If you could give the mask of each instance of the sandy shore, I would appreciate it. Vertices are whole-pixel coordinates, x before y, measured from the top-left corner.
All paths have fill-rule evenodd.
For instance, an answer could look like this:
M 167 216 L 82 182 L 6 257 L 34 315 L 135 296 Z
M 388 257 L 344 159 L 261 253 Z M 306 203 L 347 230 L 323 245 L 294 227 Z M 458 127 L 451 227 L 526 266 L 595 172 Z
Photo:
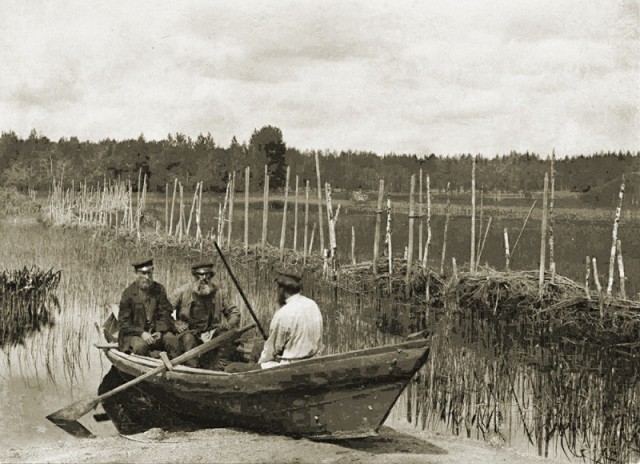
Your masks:
M 546 459 L 478 441 L 417 430 L 411 426 L 395 426 L 395 428 L 384 427 L 378 437 L 334 443 L 319 442 L 229 429 L 211 429 L 192 432 L 176 432 L 168 433 L 158 429 L 153 429 L 139 435 L 102 437 L 91 439 L 75 439 L 71 442 L 62 442 L 36 447 L 12 448 L 0 451 L 0 462 L 5 463 L 236 463 L 337 463 L 345 464 L 392 463 L 404 464 L 421 463 L 476 463 L 480 464 L 499 463 L 532 464 L 568 462 L 567 458 Z

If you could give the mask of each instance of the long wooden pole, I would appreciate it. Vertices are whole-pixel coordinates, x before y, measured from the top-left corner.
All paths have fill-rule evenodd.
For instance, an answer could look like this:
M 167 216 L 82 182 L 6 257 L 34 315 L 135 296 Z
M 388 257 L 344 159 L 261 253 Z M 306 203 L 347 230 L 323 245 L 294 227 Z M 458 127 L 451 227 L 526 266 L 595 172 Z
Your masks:
M 286 236 L 286 225 L 287 217 L 288 197 L 289 187 L 290 171 L 290 167 L 287 165 L 284 198 L 283 214 L 282 221 L 280 238 L 279 249 L 281 256 L 283 255 Z
M 315 157 L 317 184 L 318 208 L 318 220 L 320 243 L 320 250 L 323 254 L 324 246 L 324 240 L 323 221 L 322 190 L 320 169 L 319 156 L 316 151 Z
M 554 283 L 555 281 L 556 265 L 554 255 L 554 216 L 553 218 L 555 195 L 555 151 L 552 149 L 551 161 L 550 192 L 549 215 L 548 221 L 549 227 L 549 269 L 551 273 L 551 282 Z
M 384 185 L 384 181 L 382 178 L 379 182 L 379 190 L 377 207 L 376 214 L 376 219 L 374 237 L 373 259 L 372 268 L 373 274 L 376 275 L 377 273 L 377 263 L 379 256 L 379 250 L 380 242 L 382 210 L 383 204 Z
M 446 195 L 445 220 L 443 236 L 443 243 L 442 248 L 440 270 L 440 274 L 444 274 L 444 265 L 446 257 L 446 253 L 447 237 L 448 229 L 450 214 L 450 205 L 451 207 L 450 198 L 450 184 L 451 183 L 447 182 L 446 191 Z
M 297 249 L 298 222 L 298 211 L 299 189 L 299 178 L 297 174 L 295 177 L 295 190 L 294 213 L 294 225 L 293 248 L 294 253 Z
M 607 295 L 611 296 L 613 286 L 614 274 L 614 266 L 616 251 L 617 234 L 620 220 L 622 204 L 624 194 L 625 184 L 624 175 L 623 178 L 619 193 L 619 201 L 618 205 L 616 209 L 614 223 L 612 233 L 612 242 L 610 255 L 609 268 L 608 283 L 606 291 Z
M 268 214 L 268 205 L 269 185 L 269 181 L 268 168 L 265 164 L 264 182 L 263 203 L 263 220 L 262 229 L 261 246 L 264 250 L 266 243 L 267 236 Z
M 230 182 L 229 197 L 228 223 L 227 238 L 227 248 L 230 248 L 231 244 L 232 235 L 233 215 L 234 211 L 235 195 L 235 185 L 236 175 L 235 171 L 233 171 Z
M 406 283 L 405 288 L 408 296 L 409 293 L 413 257 L 414 237 L 415 209 L 414 201 L 415 185 L 415 175 L 411 175 L 410 181 L 409 198 L 409 225 L 408 248 L 407 260 Z
M 178 180 L 177 178 L 174 178 L 174 185 L 172 199 L 171 206 L 171 210 L 169 226 L 169 235 L 172 235 L 173 231 L 174 210 Z
M 430 247 L 432 238 L 431 219 L 431 200 L 430 181 L 430 177 L 428 174 L 426 178 L 427 194 L 427 238 L 426 243 L 424 249 L 424 254 L 422 258 L 422 262 L 423 268 L 427 268 Z
M 249 240 L 249 201 L 250 179 L 250 168 L 247 166 L 245 169 L 245 193 L 244 226 L 244 249 L 245 255 L 248 254 Z
M 309 180 L 307 179 L 305 183 L 305 202 L 304 225 L 304 233 L 303 254 L 304 262 L 306 265 L 306 258 L 310 252 L 308 240 L 309 222 L 309 197 L 310 189 Z
M 418 229 L 418 259 L 422 261 L 423 268 L 425 264 L 422 260 L 423 254 L 423 190 L 423 172 L 421 168 L 419 171 L 419 183 L 418 190 L 419 188 L 418 199 L 418 216 L 419 220 Z
M 475 250 L 476 214 L 476 189 L 475 191 L 476 183 L 476 157 L 474 156 L 472 160 L 472 169 L 471 192 L 471 201 L 472 205 L 471 212 L 471 233 L 470 248 L 470 272 L 475 272 Z
M 547 228 L 547 219 L 548 197 L 548 173 L 545 173 L 544 181 L 542 213 L 541 236 L 540 255 L 539 278 L 539 297 L 542 299 L 544 287 L 544 276 L 546 265 Z
M 620 296 L 622 299 L 626 299 L 626 295 L 625 274 L 623 260 L 621 246 L 621 241 L 618 239 L 616 243 L 617 256 L 617 260 L 619 275 L 619 282 Z

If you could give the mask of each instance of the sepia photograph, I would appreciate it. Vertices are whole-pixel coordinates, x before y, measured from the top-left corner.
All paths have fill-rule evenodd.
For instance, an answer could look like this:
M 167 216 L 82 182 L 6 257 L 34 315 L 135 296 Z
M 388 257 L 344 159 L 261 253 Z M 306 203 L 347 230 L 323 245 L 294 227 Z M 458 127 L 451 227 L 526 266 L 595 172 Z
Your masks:
M 640 464 L 640 0 L 432 0 L 134 1 L 6 0 L 0 3 L 0 390 L 0 463 L 119 463 Z

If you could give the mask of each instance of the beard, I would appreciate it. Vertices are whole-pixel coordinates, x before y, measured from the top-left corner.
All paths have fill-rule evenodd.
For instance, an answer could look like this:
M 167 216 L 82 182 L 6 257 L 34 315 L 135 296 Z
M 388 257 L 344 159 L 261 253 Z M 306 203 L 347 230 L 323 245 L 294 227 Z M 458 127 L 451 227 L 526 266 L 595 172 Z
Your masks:
M 141 277 L 137 279 L 137 283 L 140 289 L 145 291 L 149 289 L 151 286 L 153 282 L 153 280 L 145 277 Z
M 278 292 L 278 303 L 280 306 L 284 306 L 286 303 L 286 295 L 284 291 L 285 290 L 279 289 Z
M 206 282 L 198 282 L 194 283 L 193 290 L 196 295 L 201 296 L 208 296 L 212 294 L 214 290 L 213 285 L 209 282 L 204 281 Z

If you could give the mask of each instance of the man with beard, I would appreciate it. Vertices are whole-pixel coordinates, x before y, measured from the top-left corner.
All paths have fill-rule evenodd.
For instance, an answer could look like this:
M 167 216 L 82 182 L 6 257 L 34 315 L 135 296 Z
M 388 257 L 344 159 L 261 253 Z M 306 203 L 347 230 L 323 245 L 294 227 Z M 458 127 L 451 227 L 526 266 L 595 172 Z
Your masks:
M 179 342 L 175 334 L 175 327 L 172 315 L 173 309 L 167 297 L 165 288 L 159 283 L 153 280 L 153 259 L 145 259 L 132 264 L 136 274 L 136 280 L 123 291 L 119 306 L 118 327 L 119 331 L 118 338 L 119 349 L 124 352 L 147 356 L 154 350 L 166 351 L 170 359 L 180 355 Z
M 219 289 L 212 281 L 214 274 L 213 263 L 199 263 L 192 266 L 193 281 L 178 288 L 170 297 L 170 301 L 176 311 L 176 327 L 183 351 L 187 351 L 213 338 L 222 332 L 239 326 L 240 320 L 240 313 L 236 306 L 228 304 Z M 236 353 L 235 346 L 231 343 L 203 354 L 198 358 L 186 362 L 186 366 L 218 370 L 222 370 L 233 358 Z
M 269 336 L 265 343 L 258 362 L 263 369 L 310 358 L 316 355 L 322 348 L 323 320 L 318 306 L 313 300 L 302 295 L 302 278 L 301 274 L 292 270 L 279 270 L 275 279 L 278 289 L 278 302 L 281 306 L 275 313 L 271 322 Z

